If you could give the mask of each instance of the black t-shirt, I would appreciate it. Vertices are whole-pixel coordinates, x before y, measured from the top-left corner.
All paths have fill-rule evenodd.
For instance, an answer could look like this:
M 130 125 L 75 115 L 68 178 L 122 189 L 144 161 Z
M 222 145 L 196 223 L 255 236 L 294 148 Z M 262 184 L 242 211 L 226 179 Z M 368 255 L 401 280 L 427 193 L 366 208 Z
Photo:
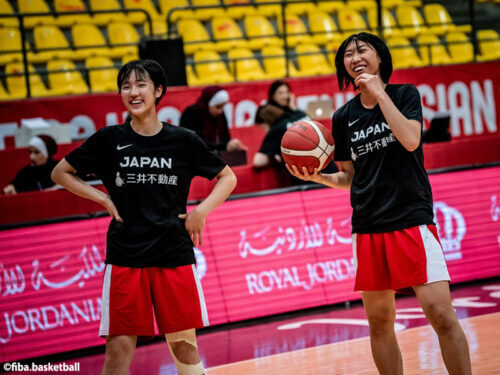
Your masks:
M 332 130 L 335 143 L 334 161 L 352 161 L 355 171 L 351 187 L 351 204 L 353 208 L 352 229 L 354 233 L 376 233 L 394 231 L 425 224 L 433 224 L 432 192 L 427 174 L 424 168 L 422 142 L 414 152 L 407 151 L 394 136 L 378 105 L 371 109 L 363 108 L 359 94 L 334 113 Z M 385 88 L 387 93 L 395 105 L 407 119 L 418 120 L 422 125 L 422 109 L 419 91 L 412 85 L 390 85 Z
M 290 126 L 295 122 L 301 120 L 306 120 L 310 117 L 305 113 L 299 110 L 297 110 L 292 112 L 283 114 L 270 129 L 267 133 L 259 150 L 259 152 L 267 155 L 273 160 L 275 160 L 275 155 L 281 156 L 281 141 L 285 133 Z
M 310 119 L 307 114 L 299 110 L 283 114 L 276 122 L 267 133 L 259 150 L 259 152 L 267 155 L 270 159 L 272 164 L 278 164 L 276 157 L 279 156 L 281 161 L 279 164 L 283 170 L 290 179 L 291 184 L 294 185 L 312 184 L 312 182 L 303 181 L 293 176 L 286 171 L 285 163 L 281 155 L 281 140 L 288 129 L 293 123 L 297 121 Z M 331 162 L 322 170 L 326 173 L 333 173 L 337 171 L 335 163 Z
M 22 192 L 42 190 L 51 187 L 55 185 L 51 178 L 51 173 L 53 169 L 58 162 L 52 159 L 48 159 L 46 163 L 41 166 L 29 165 L 21 168 L 12 182 L 17 192 Z
M 214 178 L 226 165 L 218 156 L 209 151 L 205 143 L 192 131 L 164 123 L 161 131 L 153 136 L 142 136 L 136 133 L 129 124 L 104 127 L 90 137 L 78 148 L 66 156 L 66 160 L 80 173 L 94 173 L 102 180 L 124 223 L 112 220 L 108 229 L 106 263 L 128 267 L 176 267 L 195 263 L 193 244 L 185 228 L 185 221 L 178 218 L 179 214 L 186 213 L 186 206 L 189 189 L 192 178 L 197 175 L 210 179 Z

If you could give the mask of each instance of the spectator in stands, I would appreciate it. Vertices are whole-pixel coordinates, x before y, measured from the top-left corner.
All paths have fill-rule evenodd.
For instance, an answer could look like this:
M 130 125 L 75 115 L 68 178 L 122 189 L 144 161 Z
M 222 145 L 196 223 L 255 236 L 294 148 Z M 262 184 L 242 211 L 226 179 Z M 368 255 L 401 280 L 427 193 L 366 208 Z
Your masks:
M 20 170 L 12 182 L 3 189 L 4 194 L 11 195 L 22 192 L 41 190 L 52 188 L 55 185 L 50 176 L 53 169 L 58 162 L 52 159 L 57 151 L 57 145 L 53 138 L 47 135 L 39 135 L 32 138 L 29 142 L 29 155 L 31 163 Z
M 291 91 L 289 84 L 286 81 L 278 80 L 273 82 L 269 88 L 268 93 L 268 98 L 266 104 L 260 106 L 257 111 L 256 116 L 255 123 L 260 125 L 266 129 L 266 130 L 274 125 L 273 123 L 268 123 L 261 116 L 263 108 L 273 109 L 277 109 L 281 110 L 285 114 L 290 114 L 296 112 L 297 108 L 294 95 Z M 303 113 L 305 117 L 305 113 L 301 112 Z
M 282 138 L 288 128 L 293 122 L 310 118 L 303 112 L 298 110 L 292 111 L 284 111 L 281 107 L 271 104 L 266 104 L 259 108 L 256 115 L 256 123 L 264 128 L 267 132 L 259 151 L 254 156 L 253 163 L 254 167 L 259 168 L 264 167 L 277 162 L 278 164 L 282 162 L 280 146 Z
M 294 122 L 310 118 L 303 112 L 298 110 L 292 111 L 286 111 L 279 107 L 274 105 L 264 105 L 259 108 L 256 117 L 260 123 L 267 131 L 266 135 L 258 152 L 254 156 L 252 165 L 256 168 L 260 168 L 272 166 L 286 172 L 285 164 L 281 155 L 281 141 L 283 136 L 290 125 Z M 287 174 L 292 185 L 299 185 L 307 183 L 291 175 Z M 338 170 L 334 162 L 332 162 L 323 170 L 328 173 L 333 173 Z
M 202 139 L 203 139 L 211 150 L 220 151 L 224 150 L 229 151 L 246 150 L 246 147 L 237 139 L 232 139 L 229 132 L 227 120 L 223 110 L 224 106 L 228 103 L 229 99 L 228 92 L 219 86 L 209 86 L 204 88 L 201 95 L 195 103 L 186 108 L 181 117 L 180 126 L 193 130 Z

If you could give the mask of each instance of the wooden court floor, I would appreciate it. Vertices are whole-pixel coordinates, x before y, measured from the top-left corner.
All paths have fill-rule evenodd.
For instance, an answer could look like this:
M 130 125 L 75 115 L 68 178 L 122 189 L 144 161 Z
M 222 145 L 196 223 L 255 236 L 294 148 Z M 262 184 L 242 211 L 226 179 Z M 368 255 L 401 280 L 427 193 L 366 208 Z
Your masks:
M 347 375 L 360 375 L 377 374 L 371 355 L 369 337 L 336 343 L 259 358 L 213 367 L 207 370 L 207 375 L 316 375 L 324 374 Z M 469 344 L 474 375 L 489 375 L 500 374 L 500 312 L 460 320 L 468 340 Z M 433 375 L 448 374 L 441 358 L 438 340 L 431 327 L 427 326 L 408 329 L 397 333 L 399 343 L 403 357 L 405 374 L 424 375 Z

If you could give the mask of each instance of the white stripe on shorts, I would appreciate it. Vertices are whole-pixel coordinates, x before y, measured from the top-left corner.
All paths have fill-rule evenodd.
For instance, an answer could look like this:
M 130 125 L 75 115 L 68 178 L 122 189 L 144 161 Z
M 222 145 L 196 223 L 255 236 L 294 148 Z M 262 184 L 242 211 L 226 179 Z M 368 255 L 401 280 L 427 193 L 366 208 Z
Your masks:
M 204 296 L 201 283 L 196 268 L 194 264 L 192 264 L 192 268 L 194 276 L 196 283 L 200 304 L 201 309 L 203 326 L 209 326 L 208 314 L 207 310 Z
M 110 298 L 110 288 L 112 265 L 107 263 L 104 276 L 103 285 L 103 289 L 101 303 L 101 319 L 100 323 L 99 336 L 105 336 L 109 335 L 110 317 L 109 318 Z
M 354 233 L 352 235 L 352 245 L 353 253 L 354 267 L 355 273 L 356 275 L 358 265 L 357 258 L 357 235 L 358 234 Z
M 419 228 L 422 238 L 425 250 L 427 262 L 426 268 L 427 272 L 427 280 L 426 284 L 439 281 L 450 281 L 450 277 L 447 268 L 443 251 L 439 243 L 427 226 L 428 225 L 420 225 Z

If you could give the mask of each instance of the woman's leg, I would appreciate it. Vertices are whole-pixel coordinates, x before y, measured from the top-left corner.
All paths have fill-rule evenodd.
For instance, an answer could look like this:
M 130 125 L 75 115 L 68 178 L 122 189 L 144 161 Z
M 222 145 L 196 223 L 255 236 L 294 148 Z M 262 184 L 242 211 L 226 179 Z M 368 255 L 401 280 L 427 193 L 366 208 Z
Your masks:
M 372 354 L 379 373 L 383 375 L 403 375 L 403 367 L 401 353 L 397 341 L 394 328 L 396 313 L 394 291 L 389 290 L 383 291 L 374 291 L 362 292 L 362 298 L 364 307 L 368 318 L 370 330 L 370 338 Z
M 106 336 L 106 343 L 105 360 L 102 372 L 103 375 L 124 375 L 128 374 L 130 365 L 134 354 L 137 340 L 137 336 L 127 336 L 123 335 L 115 336 Z
M 176 365 L 177 369 L 179 375 L 200 375 L 204 374 L 204 368 L 199 355 L 197 347 L 195 329 L 190 329 L 173 333 L 169 333 L 165 334 L 165 339 L 166 337 L 168 347 Z
M 454 375 L 471 374 L 471 365 L 468 345 L 467 340 L 454 311 L 451 301 L 449 286 L 448 281 L 440 281 L 432 283 L 413 287 L 424 312 L 429 322 L 437 333 L 444 362 L 450 375 Z

